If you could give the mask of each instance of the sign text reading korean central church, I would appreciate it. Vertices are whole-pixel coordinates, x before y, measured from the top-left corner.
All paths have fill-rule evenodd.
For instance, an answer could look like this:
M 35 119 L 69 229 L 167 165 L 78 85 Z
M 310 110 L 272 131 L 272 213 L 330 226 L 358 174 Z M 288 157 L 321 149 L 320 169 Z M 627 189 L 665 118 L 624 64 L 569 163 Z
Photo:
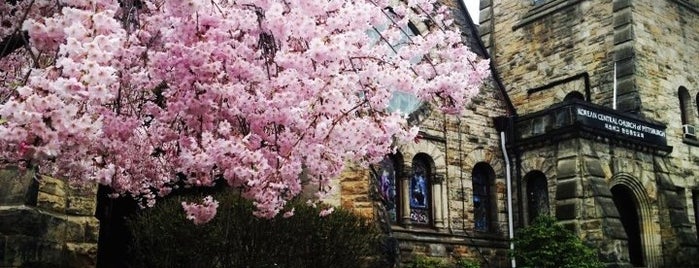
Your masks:
M 636 119 L 626 118 L 603 110 L 591 109 L 587 107 L 576 107 L 576 119 L 584 125 L 617 133 L 630 138 L 641 140 L 652 143 L 662 145 L 666 145 L 666 135 L 664 127 L 653 124 Z

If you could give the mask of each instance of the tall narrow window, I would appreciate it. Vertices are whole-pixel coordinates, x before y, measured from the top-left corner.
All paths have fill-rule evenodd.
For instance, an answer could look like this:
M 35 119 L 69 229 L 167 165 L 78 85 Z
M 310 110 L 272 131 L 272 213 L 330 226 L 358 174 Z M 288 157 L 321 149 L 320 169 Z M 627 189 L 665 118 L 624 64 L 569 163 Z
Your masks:
M 474 223 L 476 231 L 491 231 L 492 227 L 492 223 L 491 223 L 495 216 L 493 213 L 495 211 L 494 207 L 495 201 L 492 194 L 491 187 L 494 176 L 494 172 L 490 166 L 486 163 L 481 162 L 481 163 L 476 164 L 472 172 L 473 201 L 474 219 Z
M 431 188 L 430 190 L 432 174 L 429 155 L 419 154 L 414 157 L 412 164 L 412 169 L 413 173 L 410 179 L 409 195 L 410 209 L 410 214 L 411 222 L 415 224 L 427 225 L 431 224 Z
M 683 138 L 696 139 L 696 135 L 695 128 L 696 127 L 695 120 L 694 109 L 690 109 L 692 104 L 689 93 L 685 87 L 680 87 L 678 91 L 678 95 L 680 107 L 682 126 Z
M 393 26 L 400 28 L 400 38 L 394 43 L 390 43 L 388 39 L 382 37 L 390 26 L 389 24 L 378 25 L 367 31 L 367 34 L 370 38 L 372 44 L 381 45 L 387 45 L 392 48 L 388 54 L 389 57 L 396 57 L 398 56 L 396 52 L 407 45 L 413 43 L 412 39 L 419 34 L 418 28 L 411 22 L 401 28 L 397 22 L 401 20 L 393 11 L 391 8 L 386 8 L 384 13 L 390 20 Z M 412 94 L 395 89 L 389 101 L 388 110 L 390 112 L 398 112 L 405 115 L 409 115 L 421 107 L 423 103 L 418 97 Z M 408 61 L 412 64 L 416 64 L 422 61 L 422 56 L 415 56 Z
M 374 169 L 374 174 L 377 181 L 379 196 L 385 208 L 391 223 L 396 223 L 399 216 L 399 199 L 396 175 L 396 165 L 391 156 L 386 156 L 379 164 L 378 169 Z
M 548 189 L 546 176 L 540 171 L 531 171 L 525 176 L 525 180 L 527 184 L 528 218 L 531 223 L 537 216 L 542 215 L 549 215 Z
M 678 91 L 679 105 L 680 103 L 681 120 L 683 125 L 694 124 L 694 120 L 693 111 L 691 108 L 691 100 L 690 95 L 688 91 L 685 87 L 679 87 Z
M 699 189 L 697 190 L 693 190 L 692 193 L 693 204 L 694 210 L 695 222 L 697 237 L 699 240 Z

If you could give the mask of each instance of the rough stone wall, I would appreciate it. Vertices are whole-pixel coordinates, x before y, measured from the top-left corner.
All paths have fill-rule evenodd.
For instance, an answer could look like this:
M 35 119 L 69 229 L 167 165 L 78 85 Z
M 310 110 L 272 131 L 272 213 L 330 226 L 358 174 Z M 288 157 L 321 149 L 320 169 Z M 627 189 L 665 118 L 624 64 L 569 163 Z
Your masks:
M 425 137 L 415 144 L 409 144 L 399 148 L 405 164 L 404 171 L 410 172 L 412 158 L 419 153 L 427 153 L 434 160 L 436 173 L 445 176 L 438 191 L 433 193 L 433 200 L 440 199 L 433 208 L 434 225 L 429 227 L 419 227 L 401 224 L 393 224 L 392 230 L 399 243 L 402 260 L 408 262 L 416 255 L 447 258 L 465 257 L 488 263 L 493 267 L 507 266 L 507 224 L 505 182 L 505 169 L 499 145 L 499 134 L 495 131 L 492 118 L 505 114 L 503 103 L 491 100 L 499 98 L 492 86 L 485 86 L 479 95 L 468 106 L 463 115 L 459 116 L 444 115 L 434 111 L 424 113 L 419 126 Z M 351 165 L 341 175 L 338 194 L 331 198 L 331 202 L 339 202 L 343 207 L 353 209 L 362 215 L 376 220 L 375 207 L 370 191 L 372 177 L 368 168 Z M 473 196 L 471 173 L 474 166 L 480 162 L 488 163 L 496 173 L 491 186 L 496 209 L 493 221 L 493 231 L 486 233 L 475 231 L 474 223 Z
M 699 4 L 695 1 L 673 0 L 664 1 L 634 0 L 627 3 L 629 13 L 627 21 L 633 28 L 628 37 L 633 40 L 633 65 L 630 71 L 633 75 L 633 84 L 639 94 L 639 108 L 641 116 L 667 125 L 667 144 L 673 147 L 673 152 L 659 164 L 658 194 L 662 247 L 666 264 L 682 263 L 682 255 L 695 255 L 697 251 L 697 225 L 694 206 L 692 199 L 699 185 L 699 171 L 696 167 L 699 162 L 699 146 L 694 139 L 685 138 L 683 134 L 678 88 L 683 87 L 689 91 L 691 105 L 687 109 L 688 122 L 697 122 L 697 105 L 699 90 L 698 72 L 696 66 L 696 60 L 699 56 Z
M 633 4 L 633 20 L 636 43 L 634 47 L 636 52 L 636 81 L 640 94 L 643 115 L 647 117 L 667 124 L 667 144 L 674 147 L 668 163 L 669 178 L 673 185 L 680 188 L 683 207 L 688 212 L 691 228 L 696 232 L 697 225 L 694 215 L 692 190 L 699 189 L 699 169 L 696 168 L 699 163 L 699 145 L 693 140 L 684 138 L 683 133 L 678 92 L 679 87 L 683 86 L 689 91 L 690 99 L 689 116 L 696 117 L 699 92 L 699 73 L 696 60 L 699 56 L 699 4 L 695 1 L 671 0 L 663 1 L 635 0 Z M 693 118 L 692 122 L 697 122 L 698 118 Z
M 97 243 L 100 224 L 94 216 L 96 201 L 96 187 L 82 188 L 78 189 L 68 185 L 62 180 L 42 176 L 37 179 L 32 171 L 21 171 L 16 168 L 11 167 L 0 170 L 0 267 L 90 267 L 96 265 Z
M 688 1 L 676 0 L 657 1 L 647 0 L 636 0 L 632 2 L 636 62 L 636 83 L 640 93 L 643 116 L 659 121 L 667 123 L 669 135 L 676 139 L 681 136 L 681 126 L 679 104 L 677 92 L 680 86 L 686 87 L 689 91 L 691 97 L 693 116 L 697 115 L 696 97 L 699 92 L 699 84 L 696 58 L 699 58 L 699 9 L 685 7 L 681 3 Z
M 682 188 L 673 185 L 670 181 L 669 170 L 671 160 L 664 156 L 618 146 L 607 140 L 595 141 L 583 138 L 572 138 L 529 150 L 523 154 L 522 173 L 540 169 L 547 176 L 548 183 L 550 207 L 558 220 L 598 249 L 602 260 L 608 264 L 623 267 L 630 265 L 627 236 L 622 225 L 620 215 L 612 199 L 611 188 L 621 184 L 634 193 L 639 214 L 644 263 L 646 267 L 698 267 L 699 263 L 695 257 L 698 253 L 696 233 L 692 230 L 684 201 Z
M 429 226 L 413 226 L 404 220 L 391 225 L 391 231 L 398 242 L 403 262 L 410 262 L 415 255 L 423 255 L 453 260 L 459 256 L 474 259 L 493 267 L 503 267 L 508 265 L 507 248 L 507 220 L 504 160 L 501 153 L 499 133 L 495 130 L 493 118 L 506 115 L 504 100 L 491 82 L 483 86 L 480 93 L 467 106 L 463 114 L 458 116 L 445 115 L 429 108 L 416 112 L 413 116 L 418 123 L 423 136 L 418 143 L 405 145 L 397 148 L 403 157 L 403 174 L 411 173 L 412 158 L 421 152 L 430 156 L 434 162 L 434 171 L 445 179 L 432 185 L 432 212 L 433 224 Z M 370 182 L 372 178 L 368 168 L 350 165 L 341 176 L 338 191 L 331 201 L 356 210 L 361 214 L 380 220 L 376 216 L 376 202 L 372 199 Z M 489 164 L 495 173 L 490 185 L 495 208 L 491 220 L 492 230 L 488 232 L 475 231 L 472 181 L 471 177 L 474 166 L 481 162 Z M 455 21 L 464 29 L 464 41 L 472 45 L 477 44 L 474 39 L 469 39 L 471 32 L 466 28 L 468 21 L 456 0 L 441 1 L 454 10 L 457 17 Z M 407 183 L 407 177 L 397 179 Z
M 699 2 L 686 0 L 605 0 L 595 1 L 573 0 L 550 0 L 536 6 L 530 1 L 508 0 L 499 1 L 481 0 L 481 35 L 490 52 L 512 100 L 520 115 L 542 110 L 560 101 L 570 92 L 584 90 L 584 82 L 573 80 L 553 85 L 554 81 L 584 73 L 589 77 L 590 101 L 612 108 L 614 82 L 616 77 L 617 110 L 667 125 L 667 142 L 674 149 L 667 155 L 657 155 L 582 139 L 565 147 L 580 149 L 567 156 L 560 155 L 564 143 L 527 152 L 523 157 L 523 172 L 550 157 L 557 161 L 556 179 L 549 178 L 550 196 L 557 196 L 551 205 L 556 213 L 563 212 L 570 227 L 599 245 L 609 262 L 622 264 L 629 261 L 619 249 L 625 247 L 625 235 L 618 232 L 618 213 L 606 208 L 612 205 L 610 187 L 619 184 L 633 185 L 646 203 L 644 212 L 650 221 L 643 228 L 643 240 L 649 245 L 646 254 L 651 267 L 697 266 L 689 259 L 697 254 L 697 225 L 693 200 L 699 188 L 699 142 L 684 137 L 678 93 L 679 86 L 687 88 L 690 95 L 690 116 L 697 117 L 699 94 L 696 61 L 699 56 Z M 558 185 L 552 192 L 551 183 Z
M 543 109 L 554 103 L 561 101 L 570 91 L 577 91 L 584 94 L 584 84 L 577 80 L 552 88 L 529 94 L 527 90 L 543 86 L 551 82 L 584 73 L 588 73 L 592 102 L 605 104 L 612 89 L 614 34 L 613 25 L 612 0 L 581 1 L 577 0 L 552 0 L 537 6 L 533 5 L 531 1 L 507 0 L 501 1 L 481 0 L 481 36 L 490 52 L 512 101 L 519 114 L 526 114 Z

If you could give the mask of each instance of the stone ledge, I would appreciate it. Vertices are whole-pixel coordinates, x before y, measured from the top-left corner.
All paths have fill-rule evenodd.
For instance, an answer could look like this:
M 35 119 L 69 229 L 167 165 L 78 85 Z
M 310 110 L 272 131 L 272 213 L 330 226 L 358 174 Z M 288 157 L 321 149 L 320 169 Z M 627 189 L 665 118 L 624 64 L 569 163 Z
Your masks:
M 683 137 L 682 142 L 689 145 L 695 146 L 699 146 L 699 140 Z
M 523 16 L 521 20 L 516 24 L 512 28 L 512 30 L 516 30 L 526 25 L 536 21 L 554 13 L 579 3 L 584 0 L 553 0 L 533 8 Z
M 23 171 L 16 167 L 5 167 L 0 170 L 0 205 L 11 205 L 32 204 L 36 202 L 36 195 L 38 183 L 34 178 L 34 172 L 29 170 Z
M 699 6 L 698 6 L 695 4 L 690 3 L 689 1 L 683 0 L 670 0 L 686 8 L 696 14 L 699 14 Z
M 11 266 L 42 267 L 89 267 L 94 266 L 99 228 L 99 222 L 92 216 L 68 216 L 30 206 L 20 205 L 18 206 L 0 206 L 0 267 Z

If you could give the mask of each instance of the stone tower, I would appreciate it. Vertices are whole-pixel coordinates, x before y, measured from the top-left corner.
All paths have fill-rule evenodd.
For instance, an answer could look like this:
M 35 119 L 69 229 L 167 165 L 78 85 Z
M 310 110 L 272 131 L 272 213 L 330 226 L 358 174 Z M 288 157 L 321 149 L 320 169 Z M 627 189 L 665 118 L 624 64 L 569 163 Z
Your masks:
M 511 117 L 509 149 L 512 153 L 518 193 L 518 225 L 526 225 L 538 214 L 549 213 L 598 249 L 602 260 L 613 267 L 699 267 L 697 235 L 699 191 L 699 145 L 697 138 L 699 87 L 697 64 L 699 57 L 699 0 L 481 0 L 480 19 L 481 38 L 492 56 L 492 60 L 519 115 Z

